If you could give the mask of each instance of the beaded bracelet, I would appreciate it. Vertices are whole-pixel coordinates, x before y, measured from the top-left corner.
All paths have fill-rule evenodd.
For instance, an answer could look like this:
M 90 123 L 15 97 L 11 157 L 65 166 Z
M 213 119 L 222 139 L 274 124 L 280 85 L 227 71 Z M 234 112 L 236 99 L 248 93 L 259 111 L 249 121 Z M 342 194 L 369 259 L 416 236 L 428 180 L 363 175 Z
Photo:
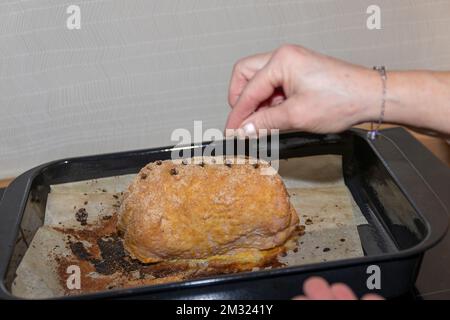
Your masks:
M 369 132 L 368 130 L 367 137 L 371 140 L 375 140 L 379 133 L 379 130 L 384 119 L 385 108 L 386 100 L 386 96 L 387 88 L 386 84 L 387 80 L 386 68 L 384 66 L 376 67 L 376 66 L 372 68 L 379 73 L 382 81 L 382 96 L 381 109 L 380 116 L 377 123 L 376 127 L 374 129 L 374 124 L 375 123 L 371 122 L 371 128 Z

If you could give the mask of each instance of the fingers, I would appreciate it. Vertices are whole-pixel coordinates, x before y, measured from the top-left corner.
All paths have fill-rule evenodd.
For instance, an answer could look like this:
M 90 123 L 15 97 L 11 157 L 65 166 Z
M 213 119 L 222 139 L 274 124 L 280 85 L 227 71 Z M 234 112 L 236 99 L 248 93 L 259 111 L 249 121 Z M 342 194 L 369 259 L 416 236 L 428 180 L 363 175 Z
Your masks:
M 243 121 L 259 107 L 259 105 L 272 96 L 276 89 L 282 85 L 282 78 L 273 70 L 270 61 L 266 66 L 257 72 L 255 74 L 246 85 L 233 108 L 233 109 L 229 116 L 226 126 L 229 129 L 236 129 L 240 127 Z
M 385 300 L 384 298 L 376 294 L 368 294 L 364 295 L 361 299 L 362 300 Z
M 348 286 L 342 283 L 334 284 L 330 286 L 326 280 L 322 278 L 318 277 L 311 277 L 305 281 L 303 288 L 304 295 L 297 296 L 292 299 L 297 300 L 357 300 L 357 296 L 353 292 Z M 376 294 L 367 294 L 362 297 L 362 300 L 384 300 L 384 298 Z
M 357 298 L 356 296 L 350 288 L 346 285 L 341 283 L 336 283 L 338 284 L 333 284 L 331 287 L 331 291 L 336 300 L 356 300 Z
M 286 97 L 282 88 L 276 88 L 274 92 L 271 97 L 270 96 L 267 100 L 260 104 L 260 105 L 258 109 L 265 106 L 269 107 L 274 106 L 281 104 L 285 99 L 286 101 Z
M 263 129 L 272 130 L 270 129 L 287 130 L 292 128 L 289 109 L 292 107 L 292 100 L 286 100 L 281 103 L 277 105 L 270 107 L 264 107 L 260 108 L 246 119 L 242 124 L 241 127 L 245 136 L 253 137 L 257 136 L 260 130 Z
M 249 81 L 254 76 L 257 71 L 261 69 L 267 64 L 271 57 L 273 53 L 265 53 L 263 54 L 259 54 L 248 57 L 241 60 L 235 65 L 232 74 L 229 87 L 228 101 L 231 107 L 233 108 L 242 92 L 245 87 Z
M 311 300 L 334 300 L 334 296 L 328 283 L 323 278 L 317 277 L 312 277 L 305 281 L 303 290 L 306 296 Z

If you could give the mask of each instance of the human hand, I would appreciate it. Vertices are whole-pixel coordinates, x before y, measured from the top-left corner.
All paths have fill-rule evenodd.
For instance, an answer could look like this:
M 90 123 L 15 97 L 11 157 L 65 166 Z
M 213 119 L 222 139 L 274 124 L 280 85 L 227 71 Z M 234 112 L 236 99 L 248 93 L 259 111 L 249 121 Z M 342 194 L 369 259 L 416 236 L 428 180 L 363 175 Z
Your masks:
M 305 281 L 303 289 L 305 295 L 301 296 L 297 296 L 292 299 L 297 300 L 358 300 L 358 299 L 351 289 L 347 285 L 340 283 L 330 285 L 323 278 L 317 277 L 311 277 Z M 384 300 L 381 296 L 374 294 L 366 294 L 360 300 Z
M 232 108 L 226 125 L 227 129 L 241 129 L 239 133 L 249 136 L 255 135 L 259 129 L 278 129 L 283 130 L 294 129 L 318 133 L 326 133 L 339 132 L 359 123 L 372 120 L 377 117 L 377 111 L 373 109 L 373 105 L 379 106 L 381 99 L 381 81 L 377 72 L 369 69 L 347 63 L 309 50 L 299 46 L 286 45 L 272 52 L 253 56 L 242 59 L 235 65 L 232 75 L 229 91 L 229 103 Z

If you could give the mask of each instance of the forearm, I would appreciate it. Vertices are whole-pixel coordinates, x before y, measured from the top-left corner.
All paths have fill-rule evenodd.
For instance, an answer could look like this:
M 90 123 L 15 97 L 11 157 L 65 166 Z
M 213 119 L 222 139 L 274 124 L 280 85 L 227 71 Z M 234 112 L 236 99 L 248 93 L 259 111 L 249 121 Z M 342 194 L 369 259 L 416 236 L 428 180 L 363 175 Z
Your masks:
M 249 136 L 260 129 L 300 130 L 317 133 L 340 132 L 360 123 L 379 120 L 383 98 L 383 81 L 377 71 L 314 52 L 299 46 L 285 45 L 269 54 L 252 56 L 239 61 L 234 68 L 230 89 L 229 99 L 232 110 L 227 122 L 227 128 L 242 128 Z M 399 124 L 419 129 L 438 132 L 450 136 L 450 72 L 414 71 L 393 71 L 387 73 L 384 122 Z M 282 87 L 281 99 L 275 94 Z
M 450 72 L 413 71 L 403 72 L 400 71 L 396 72 L 389 72 L 387 80 L 387 91 L 384 122 L 393 123 L 439 132 L 445 135 L 450 135 Z M 375 121 L 380 117 L 381 93 L 378 93 L 378 104 L 373 103 L 367 109 L 370 121 Z M 381 88 L 381 81 L 379 78 L 378 87 Z

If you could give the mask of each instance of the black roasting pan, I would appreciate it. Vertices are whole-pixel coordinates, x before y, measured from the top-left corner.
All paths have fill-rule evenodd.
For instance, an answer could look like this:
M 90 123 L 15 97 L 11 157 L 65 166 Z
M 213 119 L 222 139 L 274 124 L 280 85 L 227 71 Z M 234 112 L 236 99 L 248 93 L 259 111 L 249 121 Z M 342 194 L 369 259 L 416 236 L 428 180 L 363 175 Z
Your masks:
M 322 276 L 332 282 L 343 282 L 349 284 L 359 295 L 370 292 L 381 294 L 387 297 L 396 297 L 407 293 L 414 285 L 424 252 L 441 240 L 447 230 L 450 192 L 450 170 L 430 154 L 425 148 L 403 129 L 385 129 L 375 141 L 367 140 L 365 130 L 354 129 L 341 134 L 317 135 L 302 133 L 288 133 L 280 135 L 279 152 L 281 158 L 330 154 L 342 155 L 344 180 L 368 222 L 358 227 L 365 257 L 320 263 L 301 266 L 217 276 L 189 281 L 129 289 L 114 290 L 81 296 L 85 298 L 136 298 L 159 299 L 288 299 L 301 292 L 302 281 L 313 275 Z M 5 189 L 0 202 L 0 299 L 17 299 L 10 293 L 11 283 L 17 266 L 37 228 L 27 225 L 28 208 L 33 205 L 33 214 L 43 215 L 50 184 L 62 183 L 118 175 L 136 172 L 148 162 L 170 158 L 171 147 L 149 149 L 59 160 L 36 167 L 19 176 Z M 380 269 L 381 287 L 369 289 L 367 283 L 375 267 Z M 204 148 L 206 143 L 191 148 Z

